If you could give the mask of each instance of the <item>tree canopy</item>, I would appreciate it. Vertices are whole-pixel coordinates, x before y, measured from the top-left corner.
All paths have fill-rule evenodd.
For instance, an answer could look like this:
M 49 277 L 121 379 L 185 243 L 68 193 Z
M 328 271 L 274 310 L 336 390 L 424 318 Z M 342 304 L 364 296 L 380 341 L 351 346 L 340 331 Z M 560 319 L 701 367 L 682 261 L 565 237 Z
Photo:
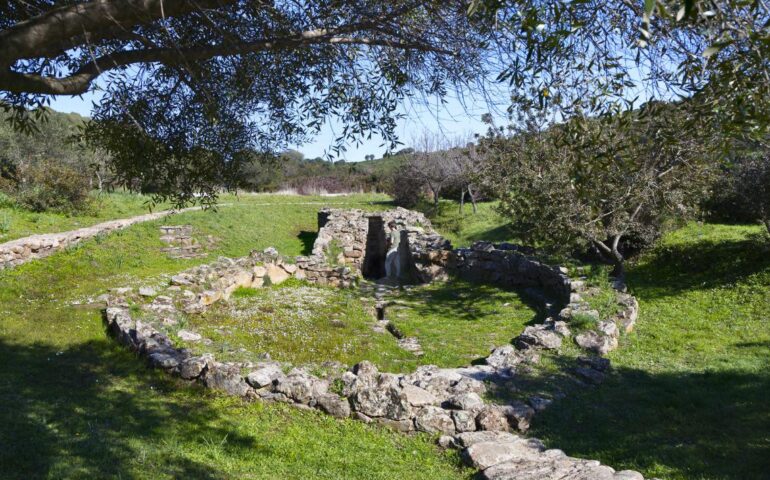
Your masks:
M 86 131 L 86 139 L 110 153 L 113 170 L 126 183 L 143 184 L 151 179 L 160 194 L 187 201 L 195 192 L 210 192 L 232 181 L 249 152 L 281 151 L 316 134 L 330 117 L 343 125 L 332 151 L 339 151 L 348 143 L 377 133 L 393 148 L 400 103 L 409 98 L 445 97 L 451 92 L 483 91 L 494 81 L 506 86 L 511 95 L 511 120 L 518 123 L 517 113 L 535 110 L 555 124 L 573 118 L 615 115 L 650 100 L 688 99 L 692 103 L 682 128 L 696 129 L 703 123 L 727 136 L 765 138 L 770 112 L 770 66 L 767 61 L 770 14 L 766 2 L 739 0 L 575 0 L 568 2 L 537 0 L 274 0 L 12 0 L 0 6 L 0 103 L 13 113 L 16 126 L 30 127 L 28 111 L 45 104 L 52 96 L 101 90 L 103 94 Z

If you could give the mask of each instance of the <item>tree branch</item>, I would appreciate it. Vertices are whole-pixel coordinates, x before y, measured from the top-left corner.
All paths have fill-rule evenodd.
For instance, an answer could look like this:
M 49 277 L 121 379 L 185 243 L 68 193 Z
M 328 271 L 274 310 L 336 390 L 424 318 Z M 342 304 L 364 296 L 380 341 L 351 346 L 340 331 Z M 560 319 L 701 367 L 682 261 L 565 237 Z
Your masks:
M 0 67 L 7 68 L 20 59 L 42 57 L 57 54 L 74 46 L 71 38 L 85 35 L 92 42 L 110 37 L 109 32 L 117 27 L 127 30 L 137 25 L 150 23 L 159 19 L 187 13 L 205 8 L 220 7 L 235 3 L 236 0 L 94 0 L 89 2 L 55 8 L 29 20 L 17 24 L 0 32 Z
M 0 89 L 16 93 L 29 93 L 59 95 L 78 95 L 86 92 L 93 80 L 106 71 L 138 63 L 159 63 L 167 65 L 176 65 L 183 61 L 200 61 L 222 56 L 240 55 L 262 51 L 294 48 L 321 44 L 379 46 L 394 48 L 436 52 L 450 55 L 453 53 L 421 42 L 404 42 L 396 40 L 360 37 L 338 36 L 326 30 L 312 30 L 290 37 L 286 37 L 233 44 L 180 48 L 162 48 L 121 51 L 103 56 L 95 59 L 67 77 L 59 78 L 9 71 L 0 73 Z

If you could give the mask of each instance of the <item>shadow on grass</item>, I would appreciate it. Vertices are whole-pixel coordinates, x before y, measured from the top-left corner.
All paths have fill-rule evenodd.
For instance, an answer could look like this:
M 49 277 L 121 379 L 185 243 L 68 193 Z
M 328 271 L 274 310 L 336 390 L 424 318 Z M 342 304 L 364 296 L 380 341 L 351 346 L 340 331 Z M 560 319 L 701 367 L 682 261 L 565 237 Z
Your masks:
M 238 436 L 224 426 L 211 426 L 220 416 L 203 400 L 176 400 L 167 398 L 164 393 L 176 387 L 175 383 L 158 375 L 143 373 L 144 368 L 130 353 L 119 351 L 104 341 L 90 341 L 58 353 L 47 346 L 10 344 L 0 339 L 0 426 L 0 470 L 2 478 L 133 478 L 143 470 L 142 459 L 148 453 L 135 445 L 157 442 L 160 446 L 175 434 L 185 438 L 227 438 L 228 447 L 254 449 L 253 439 Z M 176 478 L 220 479 L 227 477 L 210 466 L 185 458 L 167 447 L 160 463 L 156 453 L 147 463 L 148 471 Z M 127 381 L 145 383 L 137 389 L 120 384 L 128 377 Z
M 633 369 L 619 369 L 600 387 L 586 389 L 558 402 L 535 419 L 532 434 L 544 440 L 548 445 L 562 449 L 571 455 L 599 459 L 617 469 L 630 468 L 642 471 L 646 477 L 724 479 L 731 480 L 770 479 L 770 412 L 767 401 L 770 390 L 770 372 L 731 370 L 716 372 L 663 373 L 655 374 Z
M 525 324 L 529 325 L 541 322 L 546 317 L 541 304 L 538 300 L 518 289 L 506 289 L 492 285 L 453 280 L 442 282 L 436 282 L 426 289 L 422 289 L 407 293 L 403 298 L 415 302 L 409 306 L 421 316 L 427 315 L 475 322 L 490 312 L 484 311 L 491 304 L 502 305 L 509 301 L 509 295 L 514 294 L 516 298 L 533 311 L 533 318 Z
M 759 239 L 752 238 L 744 240 L 715 242 L 701 241 L 696 243 L 661 247 L 652 252 L 648 260 L 630 269 L 628 276 L 628 282 L 636 291 L 647 299 L 666 297 L 676 295 L 682 291 L 707 289 L 732 284 L 754 274 L 770 268 L 770 248 L 766 241 Z
M 301 255 L 307 256 L 312 254 L 313 245 L 317 237 L 317 232 L 307 231 L 300 231 L 296 237 L 301 241 L 302 245 Z

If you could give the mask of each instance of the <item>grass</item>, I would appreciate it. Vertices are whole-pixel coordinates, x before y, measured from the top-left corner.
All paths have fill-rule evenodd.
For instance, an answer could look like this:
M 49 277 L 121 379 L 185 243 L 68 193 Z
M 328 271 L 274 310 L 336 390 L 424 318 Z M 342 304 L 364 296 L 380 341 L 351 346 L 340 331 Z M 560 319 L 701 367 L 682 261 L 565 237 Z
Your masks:
M 641 471 L 647 478 L 713 480 L 770 480 L 770 316 L 770 249 L 764 229 L 759 226 L 692 224 L 667 235 L 658 247 L 628 267 L 627 284 L 640 303 L 641 312 L 635 332 L 621 337 L 620 348 L 609 355 L 615 371 L 600 388 L 567 389 L 568 396 L 534 419 L 532 434 L 571 455 L 597 459 L 618 469 L 629 468 Z M 449 203 L 433 221 L 456 244 L 463 245 L 484 238 L 486 232 L 505 232 L 504 227 L 491 227 L 493 219 L 466 214 L 465 223 L 458 228 L 444 220 L 458 217 Z M 564 362 L 578 353 L 569 343 L 558 357 L 544 355 L 540 367 L 518 379 L 513 392 L 502 392 L 509 397 L 540 389 L 544 383 L 558 381 Z M 604 318 L 608 302 L 603 288 L 587 300 Z M 599 286 L 606 269 L 598 268 L 585 272 L 589 286 Z M 501 235 L 500 240 L 514 240 Z
M 280 285 L 258 289 L 237 290 L 229 302 L 219 302 L 204 314 L 188 316 L 184 328 L 190 328 L 215 342 L 211 348 L 226 351 L 227 355 L 217 357 L 240 361 L 248 359 L 254 360 L 253 354 L 268 352 L 274 360 L 300 365 L 334 361 L 350 366 L 363 360 L 369 360 L 385 371 L 401 371 L 413 368 L 416 363 L 415 356 L 398 347 L 395 339 L 389 332 L 377 333 L 371 330 L 375 322 L 373 299 L 365 303 L 359 291 L 316 286 L 303 282 L 290 280 Z M 195 349 L 195 343 L 189 347 Z
M 273 359 L 297 365 L 336 362 L 349 366 L 364 360 L 371 361 L 385 372 L 410 372 L 420 365 L 432 364 L 444 367 L 465 366 L 487 355 L 492 348 L 509 342 L 533 319 L 534 313 L 517 294 L 490 286 L 474 285 L 460 280 L 410 288 L 395 296 L 395 304 L 387 308 L 387 318 L 406 336 L 417 337 L 426 355 L 418 357 L 398 346 L 396 338 L 388 332 L 377 333 L 372 329 L 376 322 L 372 297 L 362 297 L 360 291 L 321 287 L 294 280 L 266 288 L 237 290 L 229 302 L 220 302 L 202 315 L 189 315 L 179 328 L 191 329 L 214 341 L 212 347 L 220 358 L 236 361 L 255 360 L 254 354 L 269 353 Z M 195 351 L 197 345 L 191 342 L 188 347 Z
M 497 202 L 478 202 L 476 215 L 472 211 L 471 203 L 466 204 L 462 214 L 459 210 L 459 204 L 453 201 L 441 200 L 437 212 L 434 208 L 432 203 L 424 203 L 418 206 L 419 210 L 423 211 L 428 217 L 436 230 L 450 240 L 455 248 L 470 246 L 475 240 L 485 240 L 497 243 L 502 242 L 508 242 L 517 243 L 517 239 L 512 231 L 508 227 L 505 219 L 496 212 Z
M 9 478 L 468 478 L 452 453 L 440 453 L 425 436 L 407 437 L 351 421 L 342 422 L 311 412 L 302 412 L 280 406 L 245 403 L 180 384 L 144 367 L 136 358 L 106 337 L 97 311 L 70 307 L 71 301 L 93 297 L 109 286 L 162 284 L 169 274 L 211 259 L 170 260 L 159 252 L 157 221 L 83 243 L 78 247 L 0 274 L 0 462 L 0 477 Z M 572 393 L 535 419 L 532 433 L 571 455 L 600 459 L 618 469 L 631 468 L 642 471 L 648 478 L 734 480 L 770 478 L 770 409 L 768 403 L 770 384 L 770 253 L 760 227 L 692 224 L 667 236 L 660 246 L 629 268 L 627 282 L 642 306 L 636 332 L 621 338 L 621 347 L 610 355 L 615 371 L 602 386 Z M 193 224 L 198 232 L 220 238 L 212 255 L 239 256 L 272 245 L 287 254 L 302 254 L 312 242 L 317 206 L 297 204 L 327 200 L 292 197 L 243 196 L 235 207 L 222 208 L 219 214 L 197 212 L 178 215 L 162 223 Z M 509 240 L 487 204 L 489 216 L 466 214 L 466 224 L 452 227 L 455 206 L 446 205 L 433 222 L 459 246 L 480 239 Z M 404 309 L 403 330 L 433 322 L 440 326 L 442 318 L 480 303 L 449 296 L 455 307 L 439 302 Z M 362 196 L 331 200 L 360 208 L 381 209 L 381 198 Z M 484 335 L 485 324 L 460 318 L 464 335 Z M 528 319 L 508 316 L 506 343 Z M 437 362 L 468 363 L 448 354 L 451 345 L 437 347 Z M 427 357 L 431 342 L 423 341 Z M 387 314 L 397 322 L 398 311 Z
M 425 355 L 420 360 L 420 364 L 433 364 L 445 367 L 466 366 L 479 359 L 487 356 L 492 348 L 508 343 L 523 330 L 526 324 L 534 319 L 535 314 L 518 293 L 506 291 L 492 286 L 472 284 L 461 280 L 453 280 L 448 282 L 437 282 L 427 286 L 407 290 L 398 295 L 396 305 L 386 308 L 386 316 L 405 336 L 418 338 Z
M 0 242 L 4 242 L 30 235 L 63 231 L 86 227 L 109 220 L 134 216 L 149 213 L 149 197 L 121 192 L 114 193 L 94 194 L 95 206 L 94 212 L 72 215 L 46 212 L 38 213 L 15 207 L 11 204 L 0 202 Z M 153 211 L 162 210 L 168 206 L 159 204 Z
M 158 222 L 150 222 L 86 242 L 45 259 L 0 272 L 0 424 L 0 477 L 12 479 L 45 478 L 277 478 L 352 478 L 383 479 L 396 477 L 444 479 L 467 478 L 470 473 L 460 468 L 456 453 L 441 453 L 428 436 L 406 436 L 353 421 L 339 421 L 315 412 L 305 412 L 278 405 L 250 404 L 185 385 L 148 368 L 134 356 L 106 336 L 98 310 L 72 307 L 72 302 L 88 300 L 113 286 L 163 284 L 169 275 L 220 255 L 239 256 L 273 245 L 289 256 L 301 253 L 307 241 L 300 233 L 315 230 L 317 205 L 298 205 L 325 199 L 249 196 L 236 206 L 221 209 L 219 213 L 193 212 L 177 215 L 161 223 L 192 224 L 197 232 L 214 235 L 220 239 L 210 257 L 190 260 L 170 259 L 160 252 Z M 358 196 L 331 200 L 360 208 L 381 208 L 378 197 Z
M 641 312 L 636 331 L 621 340 L 621 347 L 610 355 L 616 373 L 602 386 L 565 399 L 535 421 L 533 433 L 569 453 L 601 460 L 617 468 L 634 468 L 648 476 L 669 479 L 770 479 L 770 407 L 770 319 L 770 251 L 759 227 L 692 224 L 667 236 L 661 245 L 628 270 L 628 284 L 640 302 Z

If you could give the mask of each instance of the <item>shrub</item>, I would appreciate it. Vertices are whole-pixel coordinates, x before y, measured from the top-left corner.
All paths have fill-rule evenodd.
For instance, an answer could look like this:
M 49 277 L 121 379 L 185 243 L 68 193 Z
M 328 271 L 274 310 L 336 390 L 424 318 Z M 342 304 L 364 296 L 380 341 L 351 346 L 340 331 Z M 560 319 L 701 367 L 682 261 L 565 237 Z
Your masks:
M 90 192 L 89 179 L 73 167 L 54 161 L 43 161 L 30 166 L 24 169 L 21 175 L 23 181 L 18 183 L 12 193 L 19 205 L 36 212 L 49 211 L 66 213 L 83 212 L 89 211 L 93 207 Z
M 414 208 L 420 201 L 423 195 L 424 183 L 407 169 L 400 169 L 393 173 L 391 182 L 388 189 L 394 203 L 399 206 L 407 208 Z

